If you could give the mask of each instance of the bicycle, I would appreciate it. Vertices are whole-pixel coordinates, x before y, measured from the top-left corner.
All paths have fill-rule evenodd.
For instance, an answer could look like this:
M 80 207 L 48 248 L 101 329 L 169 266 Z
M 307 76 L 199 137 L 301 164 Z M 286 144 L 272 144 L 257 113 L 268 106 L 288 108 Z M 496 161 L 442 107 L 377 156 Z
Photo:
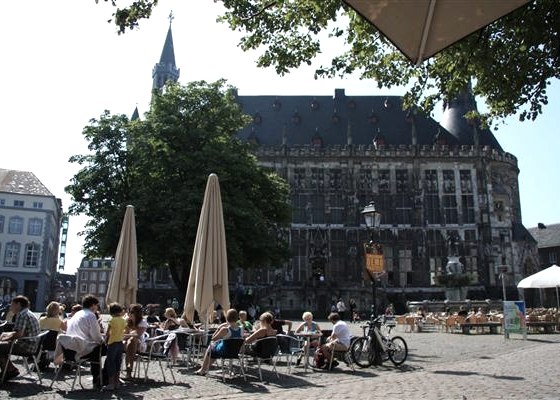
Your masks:
M 365 368 L 373 365 L 380 365 L 385 361 L 389 360 L 396 366 L 402 365 L 406 360 L 408 353 L 408 347 L 406 342 L 402 337 L 398 336 L 390 337 L 391 329 L 395 326 L 394 319 L 392 324 L 383 316 L 379 316 L 374 318 L 372 314 L 371 320 L 367 324 L 362 326 L 364 333 L 362 337 L 357 338 L 352 342 L 350 351 L 353 362 L 359 366 Z

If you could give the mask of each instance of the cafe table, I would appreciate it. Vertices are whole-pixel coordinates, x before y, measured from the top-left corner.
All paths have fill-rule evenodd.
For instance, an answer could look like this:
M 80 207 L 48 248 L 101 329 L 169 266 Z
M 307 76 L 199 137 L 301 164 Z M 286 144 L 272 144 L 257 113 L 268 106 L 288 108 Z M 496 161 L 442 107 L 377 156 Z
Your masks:
M 318 339 L 323 335 L 319 332 L 313 331 L 314 332 L 302 331 L 300 332 L 296 332 L 293 334 L 297 337 L 305 340 L 304 345 L 305 349 L 304 360 L 304 371 L 307 372 L 307 369 L 309 365 L 309 356 L 311 345 L 310 346 L 312 339 Z

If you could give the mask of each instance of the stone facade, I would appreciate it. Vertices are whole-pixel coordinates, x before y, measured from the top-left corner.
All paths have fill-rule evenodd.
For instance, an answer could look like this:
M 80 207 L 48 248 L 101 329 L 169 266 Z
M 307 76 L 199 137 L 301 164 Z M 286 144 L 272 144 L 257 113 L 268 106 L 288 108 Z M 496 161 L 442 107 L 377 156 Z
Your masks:
M 27 296 L 30 300 L 32 310 L 43 311 L 46 304 L 49 299 L 54 275 L 56 271 L 59 247 L 59 241 L 62 213 L 61 201 L 54 196 L 39 180 L 32 172 L 0 169 L 0 302 L 10 302 L 13 297 L 20 294 Z

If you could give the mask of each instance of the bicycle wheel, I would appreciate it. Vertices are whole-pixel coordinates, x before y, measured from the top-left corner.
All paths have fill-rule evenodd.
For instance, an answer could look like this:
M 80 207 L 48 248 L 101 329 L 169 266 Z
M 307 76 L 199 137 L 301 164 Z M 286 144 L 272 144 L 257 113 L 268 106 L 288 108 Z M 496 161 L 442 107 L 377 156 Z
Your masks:
M 389 360 L 389 354 L 388 350 L 381 353 L 381 355 L 382 361 L 384 362 Z M 384 336 L 383 335 L 382 340 L 385 347 L 385 348 L 389 349 L 391 345 L 389 344 L 388 343 L 389 340 Z
M 408 354 L 408 348 L 406 342 L 401 336 L 396 336 L 391 339 L 390 346 L 388 350 L 388 354 L 389 358 L 395 366 L 399 366 L 405 362 Z
M 368 338 L 366 337 L 361 337 L 353 341 L 351 345 L 351 356 L 354 363 L 363 368 L 369 367 L 371 365 L 372 359 L 370 356 L 371 350 Z

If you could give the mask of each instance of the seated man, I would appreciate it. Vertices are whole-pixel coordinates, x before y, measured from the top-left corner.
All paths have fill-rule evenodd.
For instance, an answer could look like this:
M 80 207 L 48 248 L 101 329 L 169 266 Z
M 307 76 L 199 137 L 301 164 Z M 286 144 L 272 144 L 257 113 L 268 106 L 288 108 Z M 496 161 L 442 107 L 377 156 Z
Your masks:
M 344 321 L 340 320 L 340 317 L 338 313 L 331 313 L 328 318 L 333 325 L 332 335 L 327 338 L 327 342 L 320 347 L 325 356 L 326 364 L 328 366 L 328 360 L 330 360 L 332 351 L 345 351 L 349 350 L 351 337 L 350 332 L 348 326 Z M 335 362 L 333 360 L 333 366 L 335 366 Z
M 37 318 L 33 313 L 29 311 L 29 300 L 24 296 L 16 296 L 11 302 L 10 310 L 15 316 L 13 332 L 8 333 L 4 333 L 5 337 L 9 337 L 8 341 L 0 341 L 0 368 L 7 368 L 5 379 L 9 380 L 19 375 L 19 371 L 8 358 L 8 354 L 11 346 L 11 341 L 23 337 L 30 337 L 37 336 L 40 332 L 39 322 Z M 37 340 L 23 340 L 14 344 L 13 353 L 28 352 L 34 352 L 37 348 Z
M 80 350 L 86 355 L 82 358 L 98 361 L 99 353 L 106 354 L 106 346 L 102 343 L 104 342 L 100 327 L 95 313 L 98 309 L 99 302 L 97 298 L 92 295 L 86 295 L 82 302 L 83 309 L 77 312 L 68 322 L 66 336 L 80 338 L 83 342 L 80 349 L 66 348 L 69 350 Z M 94 387 L 99 387 L 100 364 L 97 362 L 91 362 L 91 371 L 93 378 Z
M 274 318 L 271 325 L 273 329 L 277 330 L 277 334 L 286 334 L 286 333 L 283 328 L 284 325 L 287 325 L 288 327 L 287 331 L 288 333 L 292 331 L 292 321 L 283 319 L 276 319 L 277 315 L 273 313 L 274 317 Z

